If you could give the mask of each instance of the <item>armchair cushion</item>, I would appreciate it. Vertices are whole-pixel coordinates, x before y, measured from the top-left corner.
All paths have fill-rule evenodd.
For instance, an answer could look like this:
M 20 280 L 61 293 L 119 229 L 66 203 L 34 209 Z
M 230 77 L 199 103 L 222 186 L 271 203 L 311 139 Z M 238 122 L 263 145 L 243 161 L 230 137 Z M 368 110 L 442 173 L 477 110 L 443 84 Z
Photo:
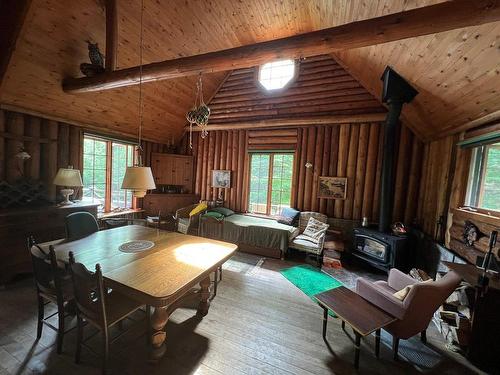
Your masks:
M 190 217 L 198 214 L 206 210 L 208 207 L 206 203 L 202 202 L 203 203 L 200 203 L 189 212 L 189 215 Z
M 312 242 L 306 238 L 305 237 L 307 236 L 300 235 L 296 237 L 295 237 L 292 242 L 291 241 L 290 248 L 291 248 L 311 253 L 316 254 L 320 254 L 322 250 L 319 244 L 317 243 Z
M 375 283 L 363 278 L 358 278 L 356 285 L 356 292 L 361 296 L 373 304 L 379 307 L 390 314 L 399 319 L 403 319 L 406 312 L 402 302 L 393 295 L 394 291 L 384 282 L 375 282 Z
M 318 220 L 317 220 L 313 217 L 312 216 L 309 220 L 307 225 L 302 234 L 318 242 L 323 238 L 329 226 L 329 225 Z
M 411 284 L 398 291 L 392 294 L 396 297 L 396 298 L 402 301 L 406 300 L 405 299 L 409 294 L 414 285 L 418 285 L 416 284 Z M 417 282 L 421 284 L 430 282 L 434 281 L 432 279 L 428 279 L 428 280 L 420 282 Z
M 389 273 L 388 281 L 387 282 L 390 287 L 396 291 L 398 291 L 408 286 L 413 285 L 418 283 L 418 280 L 417 280 L 402 272 L 395 268 L 392 268 Z

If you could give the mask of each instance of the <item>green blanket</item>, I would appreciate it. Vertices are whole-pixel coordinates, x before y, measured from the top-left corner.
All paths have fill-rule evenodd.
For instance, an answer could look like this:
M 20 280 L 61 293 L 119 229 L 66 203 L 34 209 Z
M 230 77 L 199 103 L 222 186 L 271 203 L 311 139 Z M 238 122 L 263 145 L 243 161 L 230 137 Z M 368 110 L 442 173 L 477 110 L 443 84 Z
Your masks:
M 259 247 L 280 249 L 283 253 L 287 251 L 290 236 L 296 231 L 295 227 L 279 223 L 275 220 L 238 214 L 234 214 L 225 218 L 222 222 L 207 218 L 202 218 L 200 225 L 200 235 L 206 237 L 215 238 L 234 243 L 241 243 Z

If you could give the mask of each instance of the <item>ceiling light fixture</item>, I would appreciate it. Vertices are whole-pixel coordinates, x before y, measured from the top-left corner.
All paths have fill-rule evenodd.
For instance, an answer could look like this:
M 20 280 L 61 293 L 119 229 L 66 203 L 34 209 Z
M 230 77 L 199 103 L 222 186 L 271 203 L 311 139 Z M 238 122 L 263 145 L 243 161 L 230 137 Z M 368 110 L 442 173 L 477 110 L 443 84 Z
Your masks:
M 208 134 L 207 126 L 210 113 L 210 108 L 205 104 L 203 96 L 202 79 L 201 73 L 200 72 L 198 79 L 196 88 L 195 99 L 192 109 L 187 112 L 186 118 L 190 125 L 190 136 L 189 140 L 191 150 L 192 148 L 192 140 L 193 124 L 195 124 L 200 128 L 201 132 L 201 138 L 205 138 Z
M 135 165 L 130 167 L 127 167 L 121 188 L 124 189 L 131 190 L 134 196 L 140 198 L 145 197 L 147 190 L 156 188 L 151 169 L 152 168 L 143 166 L 142 155 L 143 150 L 141 144 L 142 138 L 143 116 L 143 105 L 142 82 L 143 50 L 143 25 L 144 1 L 141 0 L 140 37 L 140 52 L 139 97 L 139 118 L 138 141 L 136 148 L 136 153 L 137 159 Z

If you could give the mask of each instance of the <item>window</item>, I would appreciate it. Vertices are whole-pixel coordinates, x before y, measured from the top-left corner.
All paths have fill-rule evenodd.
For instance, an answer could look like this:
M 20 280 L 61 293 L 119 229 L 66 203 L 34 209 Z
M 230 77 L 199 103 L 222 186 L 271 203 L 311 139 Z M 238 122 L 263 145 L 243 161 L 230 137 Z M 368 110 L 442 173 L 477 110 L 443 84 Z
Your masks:
M 290 207 L 291 200 L 292 182 L 294 159 L 293 153 L 256 153 L 251 155 L 250 162 L 249 212 L 270 215 L 278 215 L 284 207 Z
M 84 135 L 83 160 L 83 200 L 98 203 L 100 212 L 107 212 L 119 209 L 133 208 L 132 192 L 121 189 L 121 185 L 127 166 L 132 166 L 134 161 L 134 147 L 133 145 L 88 135 Z
M 486 145 L 473 148 L 472 153 L 470 172 L 465 204 L 472 207 L 490 210 L 500 211 L 500 143 L 493 143 L 495 144 Z
M 281 60 L 262 65 L 259 70 L 259 75 L 258 79 L 261 85 L 268 90 L 273 90 L 280 89 L 284 87 L 292 80 L 295 75 L 295 62 L 292 60 Z

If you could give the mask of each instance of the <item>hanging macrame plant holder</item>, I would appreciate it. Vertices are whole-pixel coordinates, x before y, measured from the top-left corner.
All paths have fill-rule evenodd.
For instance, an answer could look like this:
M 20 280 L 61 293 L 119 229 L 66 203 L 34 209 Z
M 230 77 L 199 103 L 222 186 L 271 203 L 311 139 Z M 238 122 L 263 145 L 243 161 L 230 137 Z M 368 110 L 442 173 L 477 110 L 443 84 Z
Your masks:
M 210 114 L 210 108 L 205 104 L 203 96 L 202 80 L 201 73 L 197 82 L 194 105 L 191 110 L 186 113 L 186 118 L 190 125 L 190 138 L 189 140 L 190 144 L 190 148 L 192 148 L 192 140 L 193 124 L 200 128 L 200 134 L 203 139 L 208 135 L 207 125 Z

